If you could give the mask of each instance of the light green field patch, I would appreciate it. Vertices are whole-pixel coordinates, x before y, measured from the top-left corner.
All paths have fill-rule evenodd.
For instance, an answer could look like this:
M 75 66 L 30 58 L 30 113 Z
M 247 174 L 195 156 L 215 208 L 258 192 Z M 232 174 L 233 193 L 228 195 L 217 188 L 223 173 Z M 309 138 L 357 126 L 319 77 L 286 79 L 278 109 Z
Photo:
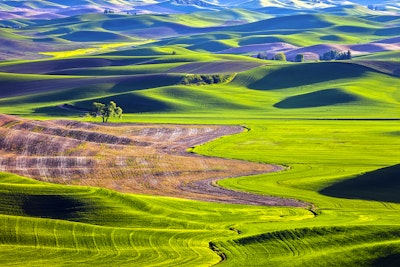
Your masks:
M 64 58 L 81 56 L 99 54 L 104 53 L 123 47 L 141 45 L 146 44 L 152 42 L 152 40 L 147 40 L 145 41 L 141 41 L 125 43 L 113 43 L 96 45 L 95 47 L 91 47 L 78 49 L 69 51 L 65 51 L 45 52 L 40 52 L 39 54 L 50 56 L 57 59 L 58 58 Z

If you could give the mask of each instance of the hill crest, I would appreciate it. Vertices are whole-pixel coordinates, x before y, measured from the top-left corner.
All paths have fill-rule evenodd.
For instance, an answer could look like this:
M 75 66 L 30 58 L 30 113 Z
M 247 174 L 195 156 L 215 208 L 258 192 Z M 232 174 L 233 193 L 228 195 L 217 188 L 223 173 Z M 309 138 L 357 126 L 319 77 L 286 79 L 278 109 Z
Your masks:
M 262 8 L 273 8 L 284 9 L 284 12 L 294 12 L 300 10 L 306 10 L 311 11 L 315 9 L 325 12 L 330 12 L 330 8 L 353 5 L 355 9 L 362 6 L 373 11 L 380 11 L 400 13 L 400 3 L 394 0 L 390 0 L 375 4 L 376 1 L 362 0 L 343 1 L 329 0 L 249 0 L 171 0 L 167 1 L 157 0 L 149 0 L 135 1 L 119 0 L 107 1 L 79 0 L 73 1 L 53 0 L 41 1 L 37 0 L 19 1 L 4 0 L 0 6 L 0 20 L 4 20 L 16 18 L 50 19 L 90 13 L 107 12 L 129 14 L 160 14 L 191 13 L 199 11 L 211 11 L 235 8 L 242 8 L 250 10 L 258 10 L 263 12 Z

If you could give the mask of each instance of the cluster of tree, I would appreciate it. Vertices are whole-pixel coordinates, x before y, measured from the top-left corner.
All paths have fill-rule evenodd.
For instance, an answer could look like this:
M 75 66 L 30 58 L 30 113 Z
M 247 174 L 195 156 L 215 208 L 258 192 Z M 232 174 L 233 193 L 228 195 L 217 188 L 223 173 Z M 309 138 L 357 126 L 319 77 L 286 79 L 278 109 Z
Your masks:
M 180 83 L 186 85 L 198 85 L 215 84 L 222 83 L 227 81 L 231 79 L 233 76 L 232 74 L 212 74 L 214 75 L 208 74 L 190 74 L 188 75 L 187 75 L 182 79 Z
M 373 10 L 378 10 L 378 7 L 371 4 L 370 3 L 367 7 L 368 9 Z
M 304 62 L 305 59 L 303 54 L 297 54 L 294 59 L 294 62 Z
M 97 118 L 95 117 L 100 116 L 102 118 L 102 122 L 105 123 L 109 121 L 107 120 L 111 117 L 116 117 L 120 118 L 122 117 L 123 109 L 116 105 L 115 101 L 111 101 L 107 104 L 106 104 L 99 102 L 94 102 L 93 105 L 93 110 L 90 114 L 91 116 Z
M 257 58 L 260 59 L 267 60 L 268 58 L 268 53 L 266 52 L 262 52 L 257 54 Z
M 114 10 L 110 9 L 105 9 L 103 13 L 106 14 L 115 14 L 116 12 Z M 126 12 L 126 15 L 137 15 L 137 13 L 136 12 L 126 11 L 119 11 L 119 14 L 123 14 L 121 13 Z
M 109 9 L 105 9 L 104 12 L 104 14 L 111 14 L 115 13 L 113 10 Z
M 320 55 L 320 60 L 326 60 L 324 61 L 335 60 L 348 60 L 352 59 L 352 56 L 350 50 L 349 50 L 346 52 L 339 52 L 335 50 L 330 50 L 332 51 L 325 52 L 321 57 Z
M 285 53 L 281 52 L 278 52 L 280 53 L 276 53 L 272 58 L 271 56 L 271 60 L 287 61 L 287 59 Z M 305 58 L 303 54 L 297 54 L 294 59 L 294 62 L 304 62 Z M 258 59 L 262 59 L 267 60 L 268 58 L 268 53 L 266 52 L 260 52 L 262 53 L 258 53 L 257 56 Z
M 274 60 L 283 61 L 287 61 L 286 56 L 283 52 L 278 52 L 280 53 L 276 53 L 272 59 Z
M 271 56 L 271 60 L 287 61 L 286 56 L 283 52 L 278 52 L 280 53 L 276 53 L 272 58 Z M 266 60 L 270 59 L 268 57 L 268 53 L 266 52 L 261 52 L 263 53 L 258 53 L 257 56 L 258 59 L 262 59 Z

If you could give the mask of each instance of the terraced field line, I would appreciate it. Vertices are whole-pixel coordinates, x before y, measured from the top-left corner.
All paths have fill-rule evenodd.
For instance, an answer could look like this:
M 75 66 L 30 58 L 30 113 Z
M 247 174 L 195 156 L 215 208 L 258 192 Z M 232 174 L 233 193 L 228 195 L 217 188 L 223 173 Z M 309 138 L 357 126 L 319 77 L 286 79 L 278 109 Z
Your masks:
M 140 253 L 136 248 L 135 244 L 133 242 L 133 238 L 134 232 L 131 232 L 129 235 L 129 243 L 131 247 L 132 251 L 134 250 L 136 254 L 136 256 L 134 257 L 132 257 L 131 262 L 135 262 L 136 260 L 140 258 Z
M 79 246 L 78 241 L 76 235 L 76 229 L 75 231 L 77 224 L 73 224 L 72 230 L 72 234 L 75 250 L 76 248 L 77 255 L 79 252 Z
M 35 221 L 33 227 L 34 234 L 35 238 L 35 247 L 38 248 L 40 247 L 39 239 L 38 228 L 37 230 L 38 226 L 38 222 L 40 221 L 36 220 Z
M 97 252 L 95 256 L 96 257 L 100 256 L 100 250 L 96 242 L 96 237 L 95 232 L 96 228 L 94 226 L 92 229 L 92 235 L 91 233 L 92 237 L 93 243 Z
M 19 241 L 18 239 L 19 239 L 18 237 L 20 236 L 18 232 L 19 232 L 19 229 L 20 217 L 17 217 L 16 220 L 15 227 L 16 243 L 20 242 Z
M 158 239 L 153 237 L 158 235 L 155 235 L 158 233 L 154 232 L 149 236 L 148 240 L 150 245 L 150 246 L 153 252 L 154 251 L 152 255 L 151 262 L 157 262 L 157 259 L 161 259 L 160 261 L 162 262 L 162 257 L 158 249 L 157 242 L 154 242 L 154 239 Z
M 119 249 L 118 246 L 115 241 L 115 233 L 116 229 L 113 229 L 110 234 L 110 238 L 115 251 L 116 251 L 116 256 L 114 257 L 118 257 L 122 254 L 121 253 Z

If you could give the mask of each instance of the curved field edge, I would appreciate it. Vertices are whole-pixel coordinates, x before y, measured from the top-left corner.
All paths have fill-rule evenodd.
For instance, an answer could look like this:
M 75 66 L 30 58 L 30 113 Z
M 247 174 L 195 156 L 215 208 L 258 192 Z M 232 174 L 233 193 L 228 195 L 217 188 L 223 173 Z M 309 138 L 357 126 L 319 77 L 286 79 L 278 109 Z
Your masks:
M 246 265 L 253 266 L 275 263 L 290 266 L 305 266 L 347 265 L 370 266 L 379 266 L 386 263 L 397 266 L 399 251 L 399 204 L 391 202 L 368 201 L 356 199 L 350 200 L 319 195 L 318 190 L 340 180 L 348 179 L 368 170 L 378 169 L 386 165 L 395 165 L 398 158 L 398 130 L 396 121 L 291 121 L 270 121 L 249 126 L 250 131 L 216 140 L 196 148 L 197 153 L 206 151 L 210 154 L 232 158 L 285 163 L 291 168 L 287 171 L 248 178 L 244 177 L 225 180 L 219 183 L 231 182 L 238 188 L 243 190 L 298 198 L 316 203 L 319 209 L 316 216 L 307 210 L 295 208 L 255 207 L 189 201 L 160 197 L 125 195 L 106 190 L 86 187 L 71 187 L 43 184 L 12 175 L 2 175 L 2 199 L 11 199 L 11 205 L 2 204 L 3 215 L 7 211 L 6 222 L 15 217 L 33 220 L 23 231 L 24 226 L 14 222 L 3 224 L 5 256 L 22 254 L 20 265 L 32 265 L 37 259 L 38 265 L 48 262 L 53 263 L 49 256 L 50 250 L 62 262 L 70 261 L 85 264 L 103 265 L 104 258 L 111 258 L 121 265 L 136 265 L 130 259 L 135 259 L 147 266 L 158 265 L 208 266 L 219 262 L 222 258 L 209 248 L 215 247 L 225 260 L 220 264 L 230 266 Z M 36 201 L 38 192 L 42 195 L 62 196 L 77 204 L 74 213 L 65 213 L 63 222 L 88 226 L 92 233 L 105 227 L 112 233 L 101 234 L 102 239 L 88 235 L 89 230 L 79 230 L 81 226 L 74 226 L 77 232 L 68 249 L 61 246 L 54 250 L 47 247 L 66 243 L 63 238 L 72 240 L 68 231 L 60 237 L 50 238 L 50 232 L 58 234 L 62 230 L 36 230 L 32 224 L 42 222 L 46 225 L 61 218 L 50 219 L 54 214 L 40 214 L 27 210 L 23 204 L 26 199 Z M 131 246 L 140 250 L 134 241 L 133 245 L 125 239 L 129 233 L 129 240 L 138 240 L 144 247 L 139 256 L 134 256 Z M 30 234 L 28 245 L 17 246 L 18 241 L 24 243 L 24 237 L 27 230 Z M 45 256 L 26 258 L 22 255 L 32 255 L 34 250 L 39 251 Z M 381 150 L 377 151 L 370 143 L 372 137 Z M 92 244 L 100 244 L 104 250 L 97 248 Z M 346 164 L 341 160 L 346 153 Z M 93 231 L 91 225 L 97 225 Z M 132 227 L 135 232 L 128 232 Z M 110 262 L 106 260 L 104 266 Z
M 350 200 L 323 196 L 318 191 L 336 182 L 358 176 L 362 173 L 398 164 L 398 121 L 356 120 L 351 121 L 329 120 L 291 120 L 285 121 L 272 120 L 249 124 L 250 131 L 216 140 L 199 147 L 194 151 L 223 157 L 244 159 L 254 161 L 286 164 L 290 169 L 283 172 L 247 178 L 238 178 L 225 180 L 219 183 L 231 182 L 233 188 L 270 195 L 277 195 L 302 199 L 318 204 L 318 217 L 305 210 L 293 209 L 282 208 L 275 214 L 259 214 L 234 208 L 238 213 L 227 210 L 227 206 L 222 205 L 220 210 L 209 213 L 209 217 L 199 213 L 201 202 L 195 202 L 193 210 L 186 212 L 196 217 L 195 223 L 184 216 L 178 215 L 180 222 L 173 221 L 171 229 L 190 229 L 206 217 L 208 229 L 221 229 L 230 237 L 225 239 L 214 231 L 212 237 L 203 242 L 207 252 L 195 250 L 199 253 L 214 253 L 209 249 L 211 241 L 226 257 L 225 265 L 237 266 L 244 257 L 248 266 L 272 262 L 282 263 L 291 262 L 301 265 L 304 261 L 311 266 L 342 265 L 367 265 L 389 262 L 397 263 L 399 243 L 397 237 L 393 237 L 376 240 L 370 238 L 376 231 L 374 225 L 383 229 L 398 232 L 399 208 L 398 203 L 388 202 L 368 201 L 357 199 Z M 263 242 L 238 244 L 235 240 L 248 237 L 250 239 L 276 232 L 283 236 L 290 235 L 291 231 L 305 231 L 309 240 L 302 236 L 298 238 L 300 243 L 304 241 L 324 244 L 324 238 L 311 233 L 317 228 L 342 227 L 342 235 L 351 237 L 335 241 L 341 249 L 330 248 L 327 252 L 313 250 L 306 247 L 297 254 L 293 254 L 289 248 L 295 238 L 290 239 L 276 251 L 270 248 L 274 246 Z M 152 215 L 148 216 L 134 216 L 127 219 L 132 227 L 138 218 L 148 218 L 139 228 L 150 229 L 154 223 L 159 224 L 182 208 L 178 204 L 164 201 L 163 205 L 168 208 L 167 215 L 153 218 L 154 214 L 161 214 L 159 209 L 147 206 Z M 142 259 L 148 266 L 178 264 L 184 256 L 172 263 L 160 255 L 159 260 Z M 229 216 L 231 221 L 223 223 L 213 221 L 215 213 L 222 217 Z M 115 212 L 108 227 L 115 227 L 118 222 L 115 217 L 120 216 L 121 212 Z M 363 230 L 357 233 L 358 237 L 352 241 L 354 227 L 364 226 Z M 123 256 L 114 256 L 117 258 L 129 265 L 128 259 Z M 145 233 L 146 238 L 158 238 L 151 230 L 151 234 Z M 173 251 L 187 251 L 180 246 L 173 247 Z M 163 249 L 163 244 L 156 244 L 154 250 Z M 192 260 L 185 265 L 190 266 L 193 261 L 195 265 L 203 265 Z M 272 259 L 266 254 L 275 254 L 280 255 Z M 104 217 L 106 212 L 100 211 L 94 212 Z M 251 217 L 251 221 L 242 220 L 245 215 Z M 90 263 L 98 263 L 97 259 L 90 258 Z M 222 259 L 215 254 L 215 263 Z M 110 246 L 110 251 L 117 251 L 114 246 Z M 264 208 L 268 211 L 278 210 L 272 208 Z M 212 261 L 207 261 L 204 265 L 210 265 Z M 120 205 L 110 202 L 113 207 Z M 118 251 L 116 255 L 126 255 Z M 338 257 L 347 261 L 337 261 Z M 20 265 L 32 265 L 28 262 Z M 369 260 L 360 261 L 363 257 Z M 370 140 L 375 140 L 372 146 Z M 93 220 L 98 224 L 98 219 Z
M 249 261 L 254 263 L 258 266 L 272 265 L 283 266 L 397 266 L 400 261 L 400 227 L 397 225 L 380 226 L 382 225 L 376 225 L 372 226 L 337 226 L 331 227 L 327 226 L 321 227 L 301 228 L 290 230 L 271 232 L 246 238 L 239 238 L 225 243 L 221 242 L 217 244 L 223 248 L 227 248 L 226 253 L 228 258 L 233 256 L 237 261 L 237 266 L 246 265 Z M 228 249 L 233 244 L 241 248 L 233 251 Z M 257 260 L 251 260 L 252 255 L 257 254 Z M 221 266 L 226 265 L 222 262 Z
M 292 197 L 316 204 L 319 208 L 346 207 L 355 207 L 359 201 L 367 206 L 374 206 L 376 202 L 372 201 L 363 201 L 347 199 L 327 197 L 319 193 L 320 190 L 333 184 L 348 179 L 353 179 L 365 173 L 378 170 L 387 167 L 398 165 L 400 156 L 399 152 L 400 142 L 398 138 L 398 120 L 303 120 L 289 119 L 287 120 L 270 120 L 248 125 L 250 130 L 244 133 L 225 137 L 195 148 L 194 152 L 205 155 L 221 156 L 234 159 L 243 159 L 258 162 L 267 162 L 280 165 L 287 166 L 285 171 L 256 176 L 227 179 L 218 182 L 220 185 L 234 189 L 259 193 Z M 386 186 L 397 186 L 394 173 L 390 172 L 392 179 L 385 177 Z M 391 203 L 398 203 L 398 197 L 393 196 Z
M 217 263 L 222 259 L 210 249 L 210 242 L 230 239 L 238 234 L 238 228 L 243 236 L 247 236 L 254 231 L 252 225 L 266 225 L 281 221 L 304 220 L 314 216 L 307 211 L 299 208 L 261 207 L 198 202 L 173 198 L 123 194 L 108 190 L 90 187 L 64 186 L 45 183 L 6 173 L 0 173 L 0 193 L 3 200 L 0 204 L 0 247 L 0 262 L 2 266 L 41 266 L 46 263 L 58 266 L 70 263 L 81 265 L 117 266 L 136 266 L 140 265 L 153 266 L 209 266 Z M 68 201 L 69 205 L 63 208 L 58 207 L 56 213 L 53 204 Z
M 0 115 L 0 170 L 11 172 L 44 181 L 60 184 L 95 186 L 127 193 L 136 193 L 168 196 L 209 201 L 229 203 L 274 206 L 307 206 L 307 204 L 298 201 L 250 194 L 224 189 L 214 186 L 214 181 L 222 178 L 244 176 L 276 171 L 281 167 L 271 165 L 195 155 L 186 151 L 188 147 L 204 143 L 222 136 L 243 132 L 243 128 L 238 126 L 196 125 L 109 124 L 103 125 L 64 120 L 34 121 L 6 115 Z M 65 201 L 61 201 L 59 205 L 66 205 Z
M 248 125 L 250 131 L 245 133 L 216 140 L 195 149 L 195 152 L 206 155 L 215 155 L 261 162 L 269 162 L 289 166 L 285 171 L 270 174 L 221 180 L 217 183 L 225 188 L 299 199 L 316 204 L 316 217 L 312 220 L 295 223 L 282 223 L 279 228 L 264 229 L 263 235 L 254 235 L 248 238 L 238 238 L 233 241 L 216 243 L 227 256 L 237 259 L 237 265 L 264 266 L 262 265 L 298 266 L 397 266 L 400 260 L 399 256 L 400 252 L 398 214 L 399 206 L 397 171 L 400 143 L 398 136 L 398 121 L 382 120 L 271 120 Z M 233 250 L 230 246 L 232 242 L 241 247 Z M 372 182 L 372 187 L 367 187 Z

